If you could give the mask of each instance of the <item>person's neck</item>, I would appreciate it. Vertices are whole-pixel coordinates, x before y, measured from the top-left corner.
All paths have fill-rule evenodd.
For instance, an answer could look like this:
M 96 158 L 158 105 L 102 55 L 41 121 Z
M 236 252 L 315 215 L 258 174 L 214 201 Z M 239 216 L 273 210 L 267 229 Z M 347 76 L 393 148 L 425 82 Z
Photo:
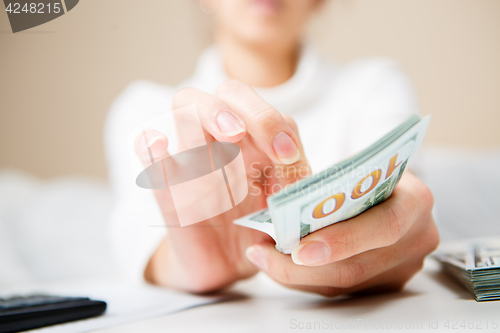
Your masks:
M 295 71 L 300 47 L 296 45 L 267 47 L 235 42 L 221 37 L 217 41 L 222 53 L 224 66 L 227 73 L 230 77 L 246 83 L 252 86 L 261 87 L 271 87 L 276 86 L 285 82 L 292 77 Z

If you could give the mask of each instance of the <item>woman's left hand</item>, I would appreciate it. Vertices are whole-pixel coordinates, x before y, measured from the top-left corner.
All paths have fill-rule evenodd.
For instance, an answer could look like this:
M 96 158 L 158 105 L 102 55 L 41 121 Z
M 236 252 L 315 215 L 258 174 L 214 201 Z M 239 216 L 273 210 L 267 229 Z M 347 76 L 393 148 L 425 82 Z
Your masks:
M 389 199 L 358 216 L 343 222 L 337 223 L 317 231 L 304 238 L 294 250 L 292 256 L 279 253 L 271 243 L 259 243 L 248 248 L 246 253 L 249 260 L 278 282 L 289 287 L 313 292 L 328 296 L 360 292 L 372 292 L 399 290 L 422 267 L 424 258 L 436 248 L 439 242 L 439 235 L 431 213 L 433 205 L 433 196 L 424 183 L 408 172 L 401 180 Z

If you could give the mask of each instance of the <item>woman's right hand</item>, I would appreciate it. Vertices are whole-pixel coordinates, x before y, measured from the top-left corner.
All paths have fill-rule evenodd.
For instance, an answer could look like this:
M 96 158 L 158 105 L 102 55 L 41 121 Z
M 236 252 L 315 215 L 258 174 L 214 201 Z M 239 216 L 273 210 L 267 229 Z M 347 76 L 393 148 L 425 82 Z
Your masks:
M 269 236 L 261 232 L 232 224 L 233 220 L 266 207 L 266 197 L 274 191 L 307 175 L 310 171 L 298 133 L 296 125 L 290 117 L 281 114 L 264 100 L 250 87 L 239 81 L 230 80 L 223 83 L 217 90 L 214 96 L 192 88 L 181 89 L 174 97 L 173 110 L 195 104 L 207 141 L 235 142 L 239 146 L 243 155 L 249 189 L 247 197 L 241 203 L 224 213 L 192 225 L 181 228 L 169 189 L 153 190 L 168 228 L 167 236 L 150 259 L 145 271 L 145 278 L 152 283 L 198 293 L 209 292 L 222 288 L 236 281 L 256 274 L 259 270 L 245 256 L 246 249 L 257 242 L 274 242 Z M 164 134 L 151 130 L 146 132 L 148 144 L 142 133 L 137 139 L 135 148 L 139 157 L 147 164 L 152 156 L 157 161 L 167 157 L 168 138 Z M 190 122 L 174 112 L 180 147 L 190 137 Z

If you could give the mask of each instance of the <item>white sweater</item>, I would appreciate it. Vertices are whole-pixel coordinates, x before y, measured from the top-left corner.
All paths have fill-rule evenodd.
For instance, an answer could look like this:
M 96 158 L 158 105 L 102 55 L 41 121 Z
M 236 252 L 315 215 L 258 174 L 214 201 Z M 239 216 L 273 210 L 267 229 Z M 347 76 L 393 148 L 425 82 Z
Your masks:
M 257 92 L 280 112 L 289 114 L 297 123 L 307 158 L 315 173 L 365 148 L 416 112 L 416 102 L 408 80 L 391 61 L 383 59 L 360 60 L 344 66 L 337 66 L 320 58 L 312 49 L 306 46 L 303 50 L 296 72 L 287 82 L 272 88 L 256 88 Z M 170 111 L 174 93 L 180 88 L 190 86 L 209 93 L 214 93 L 218 85 L 229 78 L 223 68 L 221 57 L 216 47 L 210 47 L 202 53 L 193 76 L 174 88 L 144 81 L 132 83 L 115 101 L 108 116 L 105 133 L 106 154 L 109 167 L 109 175 L 116 199 L 110 226 L 111 237 L 116 258 L 125 275 L 133 279 L 142 279 L 142 272 L 148 260 L 166 233 L 162 217 L 151 191 L 136 187 L 134 179 L 137 174 L 137 167 L 131 167 L 129 134 L 141 124 L 152 118 Z M 173 123 L 169 123 L 169 134 L 175 131 Z M 169 136 L 170 143 L 175 146 L 175 136 Z

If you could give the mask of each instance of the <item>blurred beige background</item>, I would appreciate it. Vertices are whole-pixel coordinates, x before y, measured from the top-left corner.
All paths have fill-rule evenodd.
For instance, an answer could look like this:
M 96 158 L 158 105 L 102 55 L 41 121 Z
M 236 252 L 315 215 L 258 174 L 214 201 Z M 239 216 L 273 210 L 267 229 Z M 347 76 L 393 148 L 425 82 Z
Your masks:
M 82 0 L 75 9 L 58 19 L 27 31 L 12 34 L 5 11 L 0 12 L 0 167 L 14 167 L 44 177 L 75 174 L 106 178 L 106 168 L 102 145 L 104 119 L 111 102 L 129 82 L 138 79 L 147 79 L 166 84 L 175 84 L 191 74 L 199 52 L 210 43 L 209 16 L 202 13 L 195 0 L 157 0 L 141 1 L 119 0 Z M 330 0 L 311 26 L 309 37 L 325 55 L 341 63 L 365 56 L 387 56 L 395 59 L 412 80 L 420 101 L 421 111 L 434 117 L 426 140 L 426 144 L 479 148 L 500 147 L 500 0 Z

